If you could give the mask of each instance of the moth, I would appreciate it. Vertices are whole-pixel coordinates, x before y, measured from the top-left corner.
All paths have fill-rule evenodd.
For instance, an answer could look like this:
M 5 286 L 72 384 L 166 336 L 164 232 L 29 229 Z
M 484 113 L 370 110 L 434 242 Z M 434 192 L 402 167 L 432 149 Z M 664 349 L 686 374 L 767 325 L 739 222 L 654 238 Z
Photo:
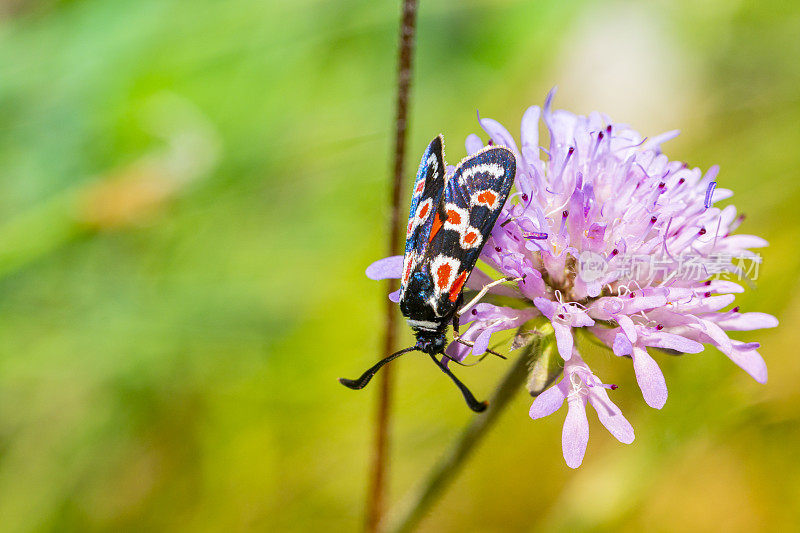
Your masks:
M 472 393 L 452 372 L 444 362 L 448 328 L 451 322 L 457 335 L 458 327 L 458 312 L 463 300 L 462 290 L 471 273 L 513 186 L 516 170 L 516 161 L 513 152 L 506 147 L 490 146 L 462 160 L 451 175 L 446 178 L 443 135 L 432 140 L 423 154 L 414 183 L 407 229 L 399 301 L 400 309 L 416 338 L 416 344 L 387 356 L 354 380 L 339 378 L 341 383 L 350 389 L 360 389 L 366 386 L 380 368 L 403 354 L 418 351 L 428 354 L 436 365 L 458 386 L 470 408 L 478 413 L 489 404 L 477 401 Z

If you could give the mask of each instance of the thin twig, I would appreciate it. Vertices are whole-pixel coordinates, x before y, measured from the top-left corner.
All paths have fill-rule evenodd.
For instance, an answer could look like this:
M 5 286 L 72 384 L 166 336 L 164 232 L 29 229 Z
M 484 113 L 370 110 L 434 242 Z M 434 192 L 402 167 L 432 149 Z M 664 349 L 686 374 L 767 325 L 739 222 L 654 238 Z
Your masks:
M 475 415 L 451 448 L 432 469 L 420 488 L 408 499 L 406 504 L 390 523 L 387 531 L 400 533 L 411 531 L 419 522 L 447 487 L 455 478 L 460 468 L 509 402 L 521 388 L 528 375 L 530 364 L 540 351 L 540 337 L 536 336 L 520 355 L 498 385 L 489 403 L 489 407 L 484 413 Z
M 417 8 L 418 0 L 404 0 L 399 44 L 398 85 L 396 105 L 395 139 L 389 232 L 389 255 L 398 255 L 401 249 L 400 232 L 400 211 L 407 132 L 407 123 Z M 391 367 L 384 369 L 380 379 L 375 431 L 373 460 L 367 497 L 365 530 L 371 533 L 377 532 L 383 514 L 389 450 L 388 436 L 390 428 L 392 371 Z M 384 343 L 384 353 L 393 353 L 395 349 L 397 331 L 396 306 L 386 299 L 386 321 Z M 388 279 L 388 292 L 397 291 L 397 279 Z

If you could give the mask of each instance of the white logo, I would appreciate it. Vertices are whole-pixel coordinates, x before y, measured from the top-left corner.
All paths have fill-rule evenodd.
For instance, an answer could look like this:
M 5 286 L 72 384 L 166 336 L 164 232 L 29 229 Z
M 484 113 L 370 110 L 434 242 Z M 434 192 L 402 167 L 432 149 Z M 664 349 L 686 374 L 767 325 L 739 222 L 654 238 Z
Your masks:
M 580 254 L 578 261 L 578 277 L 585 282 L 590 282 L 595 281 L 603 277 L 608 272 L 608 265 L 604 256 L 594 252 L 589 251 L 585 251 Z

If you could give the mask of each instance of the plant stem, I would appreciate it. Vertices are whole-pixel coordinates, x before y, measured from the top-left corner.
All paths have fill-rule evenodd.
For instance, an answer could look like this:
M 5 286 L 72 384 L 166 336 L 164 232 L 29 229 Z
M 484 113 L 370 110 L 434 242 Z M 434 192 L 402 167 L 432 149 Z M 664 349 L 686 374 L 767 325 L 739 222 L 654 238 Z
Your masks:
M 475 415 L 451 448 L 432 469 L 420 488 L 407 500 L 407 504 L 389 525 L 386 531 L 397 532 L 407 532 L 413 529 L 457 475 L 460 468 L 516 393 L 521 389 L 528 375 L 530 365 L 540 348 L 540 341 L 537 337 L 523 351 L 495 389 L 488 408 L 484 413 Z
M 410 84 L 418 0 L 404 0 L 400 33 L 395 130 L 395 138 L 389 232 L 389 255 L 397 255 L 401 252 L 400 229 L 400 209 L 406 145 Z M 392 368 L 387 367 L 383 372 L 380 379 L 375 431 L 373 460 L 367 498 L 365 530 L 371 533 L 377 532 L 383 515 L 388 467 L 390 418 L 391 410 Z M 384 350 L 385 354 L 394 352 L 397 332 L 396 305 L 386 299 Z M 397 288 L 397 279 L 388 279 L 388 291 L 393 293 Z

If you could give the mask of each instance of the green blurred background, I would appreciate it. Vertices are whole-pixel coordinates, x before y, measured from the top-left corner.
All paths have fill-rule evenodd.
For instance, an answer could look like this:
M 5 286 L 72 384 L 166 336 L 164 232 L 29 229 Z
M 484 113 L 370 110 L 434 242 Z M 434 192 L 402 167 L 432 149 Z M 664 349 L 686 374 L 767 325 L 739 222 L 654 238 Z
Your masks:
M 337 385 L 336 376 L 356 374 L 380 356 L 385 289 L 362 275 L 366 265 L 385 254 L 399 1 L 3 0 L 0 4 L 0 531 L 176 530 L 181 531 L 353 531 L 361 525 L 377 386 L 355 393 Z M 614 398 L 636 428 L 636 442 L 619 445 L 590 415 L 592 437 L 583 467 L 572 472 L 560 456 L 562 413 L 534 423 L 527 416 L 530 399 L 521 393 L 422 527 L 426 531 L 638 530 L 767 531 L 794 529 L 800 521 L 799 307 L 800 271 L 800 7 L 797 2 L 716 0 L 646 2 L 421 0 L 407 168 L 434 135 L 444 132 L 451 164 L 464 156 L 463 138 L 477 129 L 475 111 L 503 122 L 516 136 L 524 108 L 542 102 L 551 85 L 560 85 L 555 106 L 583 113 L 598 109 L 650 136 L 677 127 L 683 135 L 663 147 L 669 156 L 705 168 L 721 164 L 720 186 L 735 190 L 734 204 L 749 216 L 740 231 L 769 239 L 757 287 L 738 298 L 743 309 L 774 313 L 782 327 L 735 337 L 762 342 L 771 380 L 760 386 L 715 350 L 681 358 L 659 357 L 671 396 L 661 412 L 644 405 L 628 362 L 597 351 L 586 358 L 606 381 L 621 385 Z M 422 356 L 397 363 L 390 500 L 397 504 L 427 470 L 471 416 L 451 384 Z M 459 374 L 485 398 L 508 363 L 491 359 Z

